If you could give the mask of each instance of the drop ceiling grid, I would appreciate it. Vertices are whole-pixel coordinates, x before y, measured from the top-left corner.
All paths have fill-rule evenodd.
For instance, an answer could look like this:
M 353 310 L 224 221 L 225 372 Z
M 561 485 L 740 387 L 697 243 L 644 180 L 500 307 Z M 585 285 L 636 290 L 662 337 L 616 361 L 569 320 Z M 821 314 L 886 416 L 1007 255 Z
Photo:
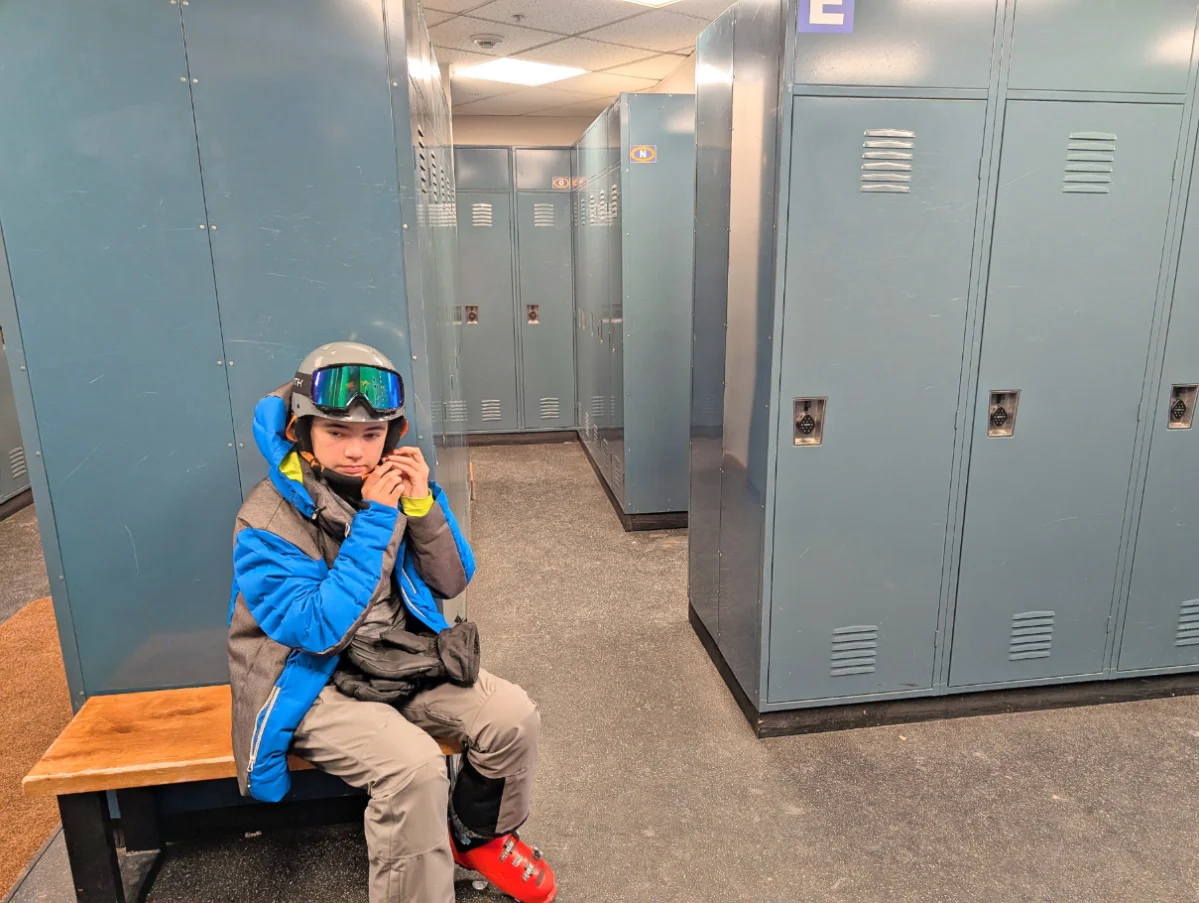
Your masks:
M 426 4 L 435 51 L 442 62 L 452 62 L 456 67 L 490 57 L 513 56 L 536 61 L 579 66 L 595 73 L 607 73 L 612 90 L 609 99 L 621 90 L 644 90 L 666 75 L 647 80 L 650 71 L 668 74 L 684 62 L 690 49 L 677 36 L 700 32 L 731 0 L 682 0 L 663 8 L 640 7 L 625 0 L 429 0 Z M 595 101 L 578 103 L 578 95 L 562 83 L 560 99 L 552 85 L 539 89 L 517 88 L 500 92 L 481 91 L 478 81 L 454 90 L 455 109 L 466 115 L 554 115 L 575 115 L 594 106 Z M 495 48 L 481 49 L 471 42 L 472 35 L 492 33 L 503 38 Z

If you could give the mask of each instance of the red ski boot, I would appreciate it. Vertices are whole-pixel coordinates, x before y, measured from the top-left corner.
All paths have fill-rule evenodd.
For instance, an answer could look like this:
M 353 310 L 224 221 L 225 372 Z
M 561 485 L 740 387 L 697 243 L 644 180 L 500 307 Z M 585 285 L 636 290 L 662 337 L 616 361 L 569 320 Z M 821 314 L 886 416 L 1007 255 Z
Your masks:
M 541 852 L 522 841 L 516 831 L 465 852 L 460 852 L 455 841 L 452 845 L 455 862 L 462 868 L 479 873 L 498 889 L 521 903 L 552 903 L 557 896 L 556 881 L 552 870 L 542 857 Z

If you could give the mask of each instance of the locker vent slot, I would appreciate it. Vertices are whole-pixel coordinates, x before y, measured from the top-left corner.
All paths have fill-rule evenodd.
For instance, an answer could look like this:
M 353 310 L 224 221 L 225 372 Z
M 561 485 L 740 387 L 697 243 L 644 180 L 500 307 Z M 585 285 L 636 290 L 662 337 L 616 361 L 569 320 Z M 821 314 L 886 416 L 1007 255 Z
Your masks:
M 612 486 L 614 493 L 619 497 L 623 497 L 624 479 L 623 460 L 620 456 L 613 455 L 611 458 Z
M 1178 647 L 1183 647 L 1199 645 L 1199 599 L 1186 601 L 1182 604 L 1175 644 Z
M 491 400 L 483 400 L 481 404 L 482 421 L 487 422 L 501 421 L 503 417 L 501 400 L 493 399 Z
M 604 396 L 593 396 L 591 400 L 591 415 L 594 417 L 600 417 L 604 416 L 606 410 L 605 405 L 606 400 Z
M 540 415 L 542 420 L 556 420 L 560 418 L 560 399 L 556 398 L 542 398 L 540 401 Z
M 1013 615 L 1009 647 L 1009 660 L 1014 661 L 1049 658 L 1051 653 L 1055 616 L 1054 611 L 1032 611 Z
M 597 217 L 599 222 L 603 223 L 607 222 L 609 210 L 607 192 L 603 189 L 599 195 Z
M 556 207 L 552 204 L 538 203 L 534 205 L 534 224 L 535 228 L 553 228 L 556 224 Z
M 23 447 L 18 447 L 10 451 L 9 455 L 11 474 L 14 479 L 19 480 L 27 475 L 28 471 L 27 466 L 27 460 Z
M 589 429 L 589 435 L 590 441 L 594 444 L 598 442 L 598 430 L 596 424 L 592 422 Z
M 464 422 L 468 420 L 468 410 L 467 403 L 461 400 L 446 402 L 446 419 L 451 422 Z
M 617 184 L 613 184 L 610 191 L 609 214 L 610 221 L 615 221 L 619 215 L 618 193 L 619 189 Z
M 1075 132 L 1070 134 L 1062 189 L 1063 193 L 1109 194 L 1113 177 L 1117 136 L 1113 134 L 1100 132 Z
M 472 206 L 472 225 L 481 228 L 491 228 L 493 225 L 493 205 L 489 203 L 474 203 Z
M 833 630 L 831 648 L 830 671 L 831 676 L 848 676 L 875 673 L 878 641 L 878 628 L 875 624 L 866 626 L 848 626 Z
M 860 184 L 860 191 L 870 193 L 909 193 L 916 134 L 912 131 L 897 129 L 868 129 L 863 133 L 866 139 L 863 144 Z
M 457 225 L 457 212 L 454 204 L 441 202 L 429 205 L 428 221 L 431 226 L 436 227 L 452 227 Z

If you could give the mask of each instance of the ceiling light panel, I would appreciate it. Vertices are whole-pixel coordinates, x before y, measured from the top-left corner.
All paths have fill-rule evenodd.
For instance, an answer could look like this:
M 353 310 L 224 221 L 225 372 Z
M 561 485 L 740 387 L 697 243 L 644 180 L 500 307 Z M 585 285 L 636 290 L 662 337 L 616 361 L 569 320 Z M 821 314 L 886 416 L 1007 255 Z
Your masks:
M 633 3 L 638 5 L 657 8 L 667 6 L 679 2 L 679 0 L 627 0 L 627 2 Z
M 526 86 L 540 86 L 587 73 L 581 68 L 549 64 L 528 60 L 501 58 L 459 70 L 454 73 L 455 78 L 486 80 Z

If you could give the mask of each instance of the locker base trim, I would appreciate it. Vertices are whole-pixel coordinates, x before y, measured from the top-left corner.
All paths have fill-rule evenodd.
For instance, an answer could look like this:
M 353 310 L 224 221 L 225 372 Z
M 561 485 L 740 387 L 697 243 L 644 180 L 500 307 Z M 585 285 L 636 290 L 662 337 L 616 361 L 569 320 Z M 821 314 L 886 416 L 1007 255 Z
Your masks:
M 15 514 L 33 503 L 32 489 L 27 488 L 0 503 L 0 521 L 1 521 Z
M 612 490 L 600 467 L 594 459 L 588 447 L 576 433 L 575 437 L 592 467 L 600 484 L 603 488 L 617 516 L 626 532 L 634 532 L 677 529 L 682 529 L 688 527 L 688 515 L 687 511 L 630 514 L 625 512 L 620 502 Z
M 791 710 L 760 712 L 735 677 L 714 640 L 694 608 L 689 603 L 689 621 L 758 738 L 764 738 L 893 725 L 925 721 L 1137 701 L 1199 694 L 1199 673 L 1176 673 L 1147 677 L 1120 676 L 1112 679 L 961 693 L 939 687 L 936 691 L 940 695 L 861 703 L 828 705 Z
M 552 431 L 531 431 L 492 433 L 474 433 L 468 434 L 468 443 L 471 447 L 480 446 L 495 446 L 566 443 L 574 441 L 578 435 L 572 430 L 554 430 Z

